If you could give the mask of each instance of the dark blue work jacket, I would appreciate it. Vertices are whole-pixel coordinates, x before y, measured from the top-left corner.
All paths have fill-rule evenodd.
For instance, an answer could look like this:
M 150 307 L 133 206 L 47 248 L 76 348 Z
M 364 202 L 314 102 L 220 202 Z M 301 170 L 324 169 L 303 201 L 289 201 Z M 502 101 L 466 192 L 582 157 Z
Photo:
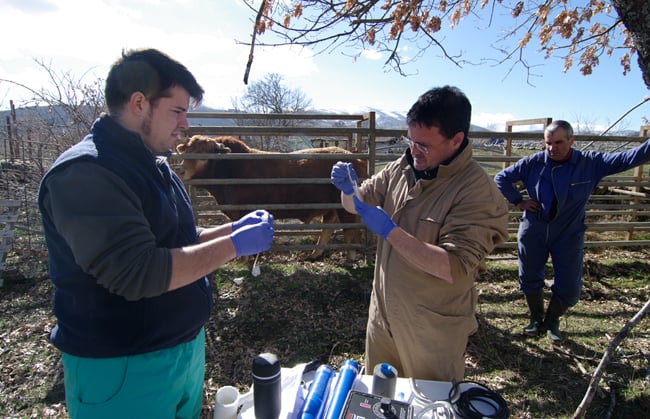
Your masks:
M 570 160 L 559 164 L 553 162 L 545 151 L 528 156 L 521 159 L 495 176 L 495 182 L 507 200 L 513 204 L 522 200 L 522 194 L 514 187 L 513 183 L 522 181 L 530 198 L 541 203 L 540 186 L 543 178 L 550 180 L 557 202 L 556 214 L 550 221 L 542 211 L 536 212 L 525 211 L 521 222 L 544 228 L 548 227 L 558 234 L 562 233 L 567 237 L 575 236 L 575 233 L 584 232 L 585 208 L 591 194 L 599 182 L 606 176 L 622 172 L 644 163 L 650 160 L 650 141 L 646 141 L 642 145 L 623 152 L 607 153 L 590 151 L 584 152 L 573 148 Z

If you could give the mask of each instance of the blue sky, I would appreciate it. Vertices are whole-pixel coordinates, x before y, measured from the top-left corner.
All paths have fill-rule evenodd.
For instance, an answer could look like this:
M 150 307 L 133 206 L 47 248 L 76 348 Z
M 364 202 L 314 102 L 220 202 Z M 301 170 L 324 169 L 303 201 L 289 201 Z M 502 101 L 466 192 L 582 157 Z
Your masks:
M 548 117 L 567 120 L 575 125 L 589 127 L 598 132 L 607 127 L 626 111 L 650 94 L 643 81 L 634 57 L 630 74 L 624 76 L 617 58 L 604 58 L 591 76 L 582 76 L 576 65 L 564 74 L 560 59 L 543 59 L 532 47 L 528 52 L 528 58 L 534 66 L 533 86 L 526 83 L 526 71 L 519 65 L 508 75 L 510 66 L 466 65 L 461 68 L 439 57 L 440 53 L 434 50 L 407 67 L 410 76 L 404 77 L 383 66 L 386 57 L 369 51 L 354 61 L 341 50 L 319 54 L 303 48 L 278 47 L 270 49 L 257 48 L 249 83 L 272 72 L 282 74 L 288 87 L 301 89 L 317 109 L 357 112 L 372 108 L 405 113 L 419 95 L 431 87 L 447 84 L 457 85 L 466 93 L 473 105 L 473 124 L 503 131 L 506 120 Z M 206 91 L 204 105 L 226 109 L 246 88 L 243 79 L 249 48 L 234 42 L 249 40 L 254 15 L 238 0 L 3 0 L 0 5 L 4 34 L 12 34 L 3 45 L 0 57 L 0 78 L 17 82 L 35 89 L 51 87 L 47 74 L 34 60 L 45 62 L 58 74 L 69 73 L 77 79 L 90 80 L 105 77 L 109 67 L 124 48 L 155 47 L 182 62 L 193 72 Z M 440 37 L 451 54 L 461 53 L 467 58 L 498 57 L 491 44 L 508 25 L 514 25 L 513 19 L 497 16 L 497 20 L 490 28 L 475 18 L 464 21 L 454 30 L 444 29 Z M 638 130 L 644 116 L 650 118 L 650 102 L 646 102 L 613 129 Z M 7 108 L 10 100 L 17 102 L 28 97 L 25 91 L 5 82 L 0 82 L 0 108 Z

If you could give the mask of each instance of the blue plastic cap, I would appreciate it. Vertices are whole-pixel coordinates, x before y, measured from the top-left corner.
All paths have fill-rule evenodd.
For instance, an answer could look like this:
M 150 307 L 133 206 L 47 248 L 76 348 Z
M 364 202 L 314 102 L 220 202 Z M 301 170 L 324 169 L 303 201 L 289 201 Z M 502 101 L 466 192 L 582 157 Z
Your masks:
M 380 372 L 381 370 L 382 374 L 387 375 L 392 374 L 392 367 L 390 364 L 386 363 L 382 363 L 380 367 Z
M 351 368 L 355 370 L 355 372 L 358 372 L 359 368 L 359 366 L 357 362 L 353 360 L 347 360 L 345 361 L 344 361 L 341 367 L 341 369 L 347 368 Z

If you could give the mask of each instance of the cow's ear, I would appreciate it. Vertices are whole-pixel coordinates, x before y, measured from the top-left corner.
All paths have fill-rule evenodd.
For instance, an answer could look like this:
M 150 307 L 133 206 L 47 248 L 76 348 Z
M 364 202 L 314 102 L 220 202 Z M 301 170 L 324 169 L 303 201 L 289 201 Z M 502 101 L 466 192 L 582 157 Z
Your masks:
M 183 143 L 177 145 L 176 150 L 180 153 L 184 153 L 185 149 L 185 144 Z

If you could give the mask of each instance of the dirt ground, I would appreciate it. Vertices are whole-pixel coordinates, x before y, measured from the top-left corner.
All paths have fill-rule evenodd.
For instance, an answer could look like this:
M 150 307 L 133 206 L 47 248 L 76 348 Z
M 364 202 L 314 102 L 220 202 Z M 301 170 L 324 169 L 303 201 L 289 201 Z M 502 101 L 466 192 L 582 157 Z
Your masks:
M 471 337 L 466 356 L 466 377 L 499 392 L 508 403 L 511 418 L 569 418 L 582 399 L 592 375 L 609 343 L 650 297 L 650 253 L 649 249 L 625 250 L 590 251 L 585 258 L 585 286 L 581 302 L 570 311 L 560 324 L 568 339 L 561 345 L 554 345 L 545 337 L 524 340 L 520 332 L 527 319 L 525 304 L 516 286 L 516 259 L 513 254 L 503 253 L 489 260 L 489 271 L 476 282 L 480 293 L 477 315 L 480 327 L 477 333 Z M 215 392 L 221 385 L 236 385 L 243 393 L 249 389 L 251 382 L 250 368 L 253 358 L 261 352 L 276 353 L 285 367 L 314 360 L 337 367 L 347 358 L 363 363 L 364 335 L 373 266 L 371 259 L 348 263 L 339 255 L 332 255 L 322 262 L 304 262 L 298 254 L 260 257 L 261 276 L 252 277 L 250 261 L 239 261 L 227 265 L 213 275 L 215 311 L 206 328 L 206 373 L 203 418 L 211 418 Z M 60 354 L 48 341 L 48 335 L 55 323 L 51 310 L 52 287 L 48 278 L 43 254 L 17 255 L 11 257 L 4 275 L 5 285 L 0 290 L 2 313 L 0 320 L 0 416 L 11 418 L 66 418 Z M 650 348 L 649 325 L 647 317 L 639 323 L 614 352 L 587 415 L 592 418 L 621 418 L 644 417 L 650 409 Z

